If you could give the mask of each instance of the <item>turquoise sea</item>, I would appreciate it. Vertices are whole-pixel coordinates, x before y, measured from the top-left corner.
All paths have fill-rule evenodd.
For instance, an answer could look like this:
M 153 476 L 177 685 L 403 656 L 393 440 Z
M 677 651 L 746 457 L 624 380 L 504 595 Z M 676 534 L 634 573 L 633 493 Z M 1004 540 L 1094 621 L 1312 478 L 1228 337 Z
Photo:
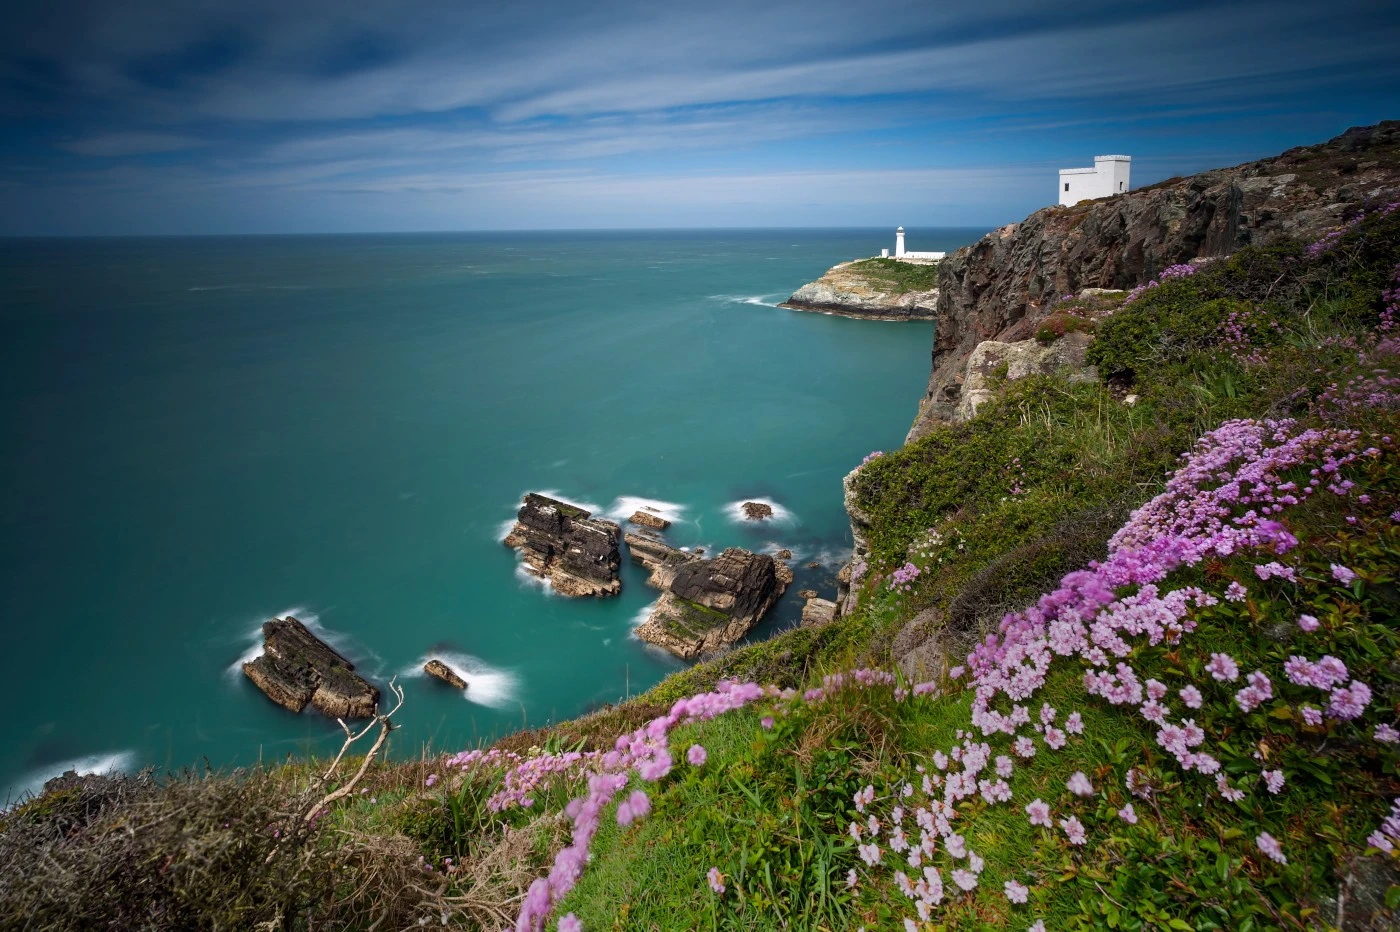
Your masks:
M 932 323 L 874 323 L 784 310 L 772 306 L 834 263 L 891 246 L 887 229 L 247 237 L 0 241 L 0 610 L 5 632 L 0 678 L 12 694 L 12 727 L 0 750 L 0 801 L 68 768 L 229 766 L 338 747 L 338 726 L 311 711 L 298 717 L 270 703 L 238 672 L 266 618 L 290 612 L 311 623 L 381 685 L 397 673 L 408 692 L 394 753 L 457 748 L 524 726 L 571 716 L 645 688 L 681 664 L 630 635 L 656 595 L 625 559 L 622 596 L 608 601 L 563 599 L 522 578 L 501 537 L 525 490 L 548 491 L 623 520 L 644 499 L 677 517 L 668 535 L 677 545 L 787 547 L 796 553 L 797 581 L 754 637 L 796 624 L 802 587 L 831 592 L 849 540 L 839 481 L 868 451 L 900 445 L 928 376 Z M 419 673 L 427 655 L 446 656 L 472 673 L 465 697 Z M 981 230 L 910 230 L 913 249 L 955 249 Z M 779 521 L 763 527 L 734 520 L 732 505 L 756 497 L 779 505 Z

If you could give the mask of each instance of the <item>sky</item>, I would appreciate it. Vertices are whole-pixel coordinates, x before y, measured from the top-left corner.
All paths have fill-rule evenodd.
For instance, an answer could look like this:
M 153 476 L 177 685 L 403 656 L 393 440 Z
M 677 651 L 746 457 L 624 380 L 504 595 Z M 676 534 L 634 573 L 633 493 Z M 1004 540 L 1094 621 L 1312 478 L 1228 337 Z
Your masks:
M 1133 186 L 1262 157 L 1400 114 L 1400 7 L 1391 2 L 1095 2 L 887 0 L 772 2 L 426 2 L 422 0 L 0 0 L 0 235 L 107 235 L 688 227 L 995 226 L 1056 201 L 1056 168 L 1091 165 L 1094 154 L 1130 154 Z

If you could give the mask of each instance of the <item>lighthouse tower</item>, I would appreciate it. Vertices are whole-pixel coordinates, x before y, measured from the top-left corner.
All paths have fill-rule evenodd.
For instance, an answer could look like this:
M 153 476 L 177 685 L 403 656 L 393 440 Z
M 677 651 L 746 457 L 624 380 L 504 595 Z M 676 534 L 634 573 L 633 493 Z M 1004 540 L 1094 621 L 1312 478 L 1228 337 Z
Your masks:
M 901 225 L 896 232 L 895 258 L 897 258 L 905 256 L 905 235 L 903 227 Z

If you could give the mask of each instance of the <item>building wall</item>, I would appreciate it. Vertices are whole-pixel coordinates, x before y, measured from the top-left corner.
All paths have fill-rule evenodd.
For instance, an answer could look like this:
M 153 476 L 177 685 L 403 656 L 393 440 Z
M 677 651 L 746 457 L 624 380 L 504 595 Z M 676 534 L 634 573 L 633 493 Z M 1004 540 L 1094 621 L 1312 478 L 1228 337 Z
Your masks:
M 1130 190 L 1130 159 L 1126 156 L 1096 156 L 1094 168 L 1061 169 L 1059 173 L 1058 202 L 1061 206 L 1070 206 L 1084 200 L 1106 197 Z

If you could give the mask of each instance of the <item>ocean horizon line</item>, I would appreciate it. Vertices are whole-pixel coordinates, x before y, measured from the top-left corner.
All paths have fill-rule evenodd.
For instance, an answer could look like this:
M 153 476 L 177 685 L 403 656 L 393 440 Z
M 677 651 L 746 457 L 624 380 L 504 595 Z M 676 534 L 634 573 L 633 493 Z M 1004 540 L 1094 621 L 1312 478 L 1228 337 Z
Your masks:
M 890 226 L 856 225 L 852 226 L 696 226 L 692 227 L 502 228 L 497 229 L 342 231 L 164 233 L 0 234 L 0 242 L 46 240 L 148 240 L 323 237 L 504 235 L 616 234 L 750 233 L 773 232 L 886 232 Z M 931 230 L 950 231 L 956 230 L 983 231 L 994 229 L 1002 224 L 970 225 L 903 225 L 907 231 Z

